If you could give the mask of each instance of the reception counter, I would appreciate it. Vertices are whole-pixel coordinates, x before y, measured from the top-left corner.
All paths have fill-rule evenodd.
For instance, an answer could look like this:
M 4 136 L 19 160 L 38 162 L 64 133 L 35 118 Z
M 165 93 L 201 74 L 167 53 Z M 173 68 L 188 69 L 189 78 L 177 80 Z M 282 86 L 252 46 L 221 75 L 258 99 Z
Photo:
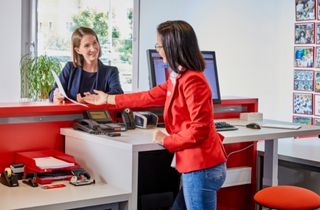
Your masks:
M 60 135 L 60 128 L 71 127 L 75 119 L 82 118 L 83 111 L 90 109 L 108 109 L 111 114 L 113 119 L 118 122 L 121 121 L 120 110 L 116 110 L 111 106 L 106 105 L 102 106 L 92 106 L 86 107 L 69 103 L 58 105 L 47 102 L 25 102 L 21 103 L 0 103 L 0 130 L 1 134 L 0 161 L 0 171 L 15 161 L 15 152 L 46 149 L 55 149 L 60 151 L 64 151 L 64 137 Z M 253 112 L 258 110 L 258 99 L 240 98 L 233 97 L 224 99 L 223 99 L 221 104 L 215 105 L 216 118 L 224 118 L 239 117 L 239 113 L 244 112 Z M 149 108 L 155 111 L 162 118 L 162 107 L 158 108 Z
M 82 118 L 83 111 L 94 109 L 108 109 L 114 121 L 121 122 L 121 110 L 117 110 L 110 106 L 93 106 L 85 107 L 73 104 L 56 105 L 46 102 L 39 103 L 0 104 L 0 130 L 1 134 L 0 161 L 0 169 L 1 171 L 6 167 L 15 162 L 15 155 L 17 152 L 37 150 L 53 149 L 65 152 L 65 136 L 60 134 L 60 129 L 71 127 L 75 119 Z M 256 162 L 256 143 L 242 141 L 241 143 L 226 144 L 225 148 L 228 153 L 251 145 L 245 152 L 233 154 L 229 158 L 227 165 L 230 168 L 244 168 L 245 173 L 251 172 L 250 180 L 245 180 L 243 185 L 234 185 L 227 186 L 219 191 L 218 200 L 218 205 L 220 210 L 233 208 L 250 209 L 254 209 L 254 203 L 251 199 L 256 189 L 256 176 L 255 172 Z M 237 98 L 233 97 L 223 99 L 221 104 L 216 104 L 214 110 L 216 119 L 227 118 L 238 118 L 241 112 L 254 112 L 258 111 L 258 100 L 254 98 Z M 145 144 L 145 142 L 138 148 L 143 150 L 158 151 L 157 156 L 159 161 L 170 162 L 170 154 L 163 153 L 164 150 L 157 145 L 153 144 Z M 114 186 L 114 183 L 106 183 L 122 190 L 124 194 L 133 192 L 134 188 L 128 183 L 132 183 L 131 174 L 130 172 L 124 182 Z M 138 206 L 134 202 L 139 199 L 134 197 L 135 195 L 130 194 L 129 199 L 129 204 L 133 206 Z M 155 112 L 162 118 L 162 107 L 147 108 Z M 121 166 L 120 160 L 109 158 L 114 162 L 115 166 Z M 169 172 L 176 180 L 180 178 L 171 169 Z M 138 170 L 136 165 L 131 165 L 129 169 L 133 172 Z M 147 191 L 152 191 L 152 185 L 147 184 L 144 186 Z M 128 152 L 124 157 L 128 162 L 132 157 L 128 157 L 133 153 Z M 145 151 L 143 157 L 155 156 Z M 152 167 L 153 165 L 147 162 L 142 163 L 147 167 Z M 232 197 L 234 202 L 229 202 L 228 197 Z M 142 131 L 136 135 L 144 135 Z M 128 135 L 131 133 L 126 131 L 124 135 Z M 90 167 L 86 165 L 81 166 L 85 168 Z M 105 179 L 100 181 L 104 183 Z M 122 174 L 125 178 L 125 173 Z M 1 203 L 3 198 L 0 198 Z
M 144 172 L 140 165 L 142 161 L 143 154 L 154 151 L 165 150 L 162 146 L 152 143 L 152 129 L 137 129 L 124 132 L 121 137 L 110 137 L 103 135 L 94 135 L 68 128 L 61 129 L 61 134 L 66 136 L 66 152 L 74 156 L 80 164 L 85 166 L 95 177 L 99 177 L 101 181 L 113 184 L 123 189 L 131 192 L 128 205 L 130 210 L 145 209 L 142 199 L 144 195 L 140 193 L 139 186 L 143 186 L 142 182 L 149 179 L 148 174 Z M 235 144 L 242 142 L 249 142 L 253 145 L 260 140 L 265 140 L 265 144 L 268 145 L 265 150 L 264 173 L 263 179 L 266 185 L 277 185 L 278 179 L 278 158 L 277 147 L 278 142 L 283 138 L 298 136 L 306 136 L 320 133 L 320 127 L 314 126 L 303 126 L 297 130 L 270 128 L 263 128 L 259 131 L 241 126 L 248 122 L 237 119 L 224 119 L 224 121 L 240 126 L 238 131 L 231 131 L 221 132 L 225 137 L 224 146 Z M 251 182 L 251 177 L 254 173 L 256 167 L 228 167 L 227 177 L 222 189 L 231 189 L 234 187 L 255 184 Z M 159 197 L 167 191 L 158 190 Z M 154 187 L 157 181 L 154 177 L 158 175 L 153 173 Z M 154 161 L 153 165 L 161 165 L 161 162 Z M 231 199 L 228 197 L 221 197 L 222 201 Z M 170 161 L 166 167 L 170 169 Z M 140 180 L 141 173 L 145 174 Z M 163 178 L 159 175 L 159 182 Z M 158 193 L 153 190 L 152 195 Z M 223 205 L 220 209 L 227 208 Z M 237 195 L 244 198 L 247 196 Z M 136 205 L 140 202 L 141 206 Z M 251 200 L 253 198 L 246 198 Z

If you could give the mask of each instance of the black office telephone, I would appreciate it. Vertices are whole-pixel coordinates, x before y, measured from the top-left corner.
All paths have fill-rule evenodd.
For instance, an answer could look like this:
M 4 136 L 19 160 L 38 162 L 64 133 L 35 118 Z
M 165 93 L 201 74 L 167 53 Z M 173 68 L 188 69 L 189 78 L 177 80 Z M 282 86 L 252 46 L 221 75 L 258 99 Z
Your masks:
M 102 134 L 113 135 L 109 133 L 113 132 L 117 132 L 126 131 L 126 128 L 117 123 L 112 123 L 112 119 L 108 111 L 106 110 L 88 110 L 84 112 L 84 119 L 80 119 L 78 120 L 74 123 L 73 128 L 77 130 L 81 130 L 91 134 Z M 117 135 L 114 133 L 112 134 L 115 136 L 120 136 L 118 132 Z
M 125 125 L 127 129 L 134 129 L 136 127 L 134 117 L 132 110 L 131 110 L 128 108 L 127 108 L 123 110 L 122 113 L 122 118 L 123 122 Z
M 79 119 L 81 120 L 76 120 L 76 121 L 73 126 L 73 128 L 77 130 L 81 130 L 91 134 L 101 134 L 102 132 L 102 131 L 99 124 L 95 121 L 91 119 Z
M 5 168 L 3 172 L 1 174 L 0 180 L 2 184 L 3 184 L 10 187 L 15 187 L 19 186 L 18 179 L 18 175 L 13 173 L 11 169 L 12 168 Z

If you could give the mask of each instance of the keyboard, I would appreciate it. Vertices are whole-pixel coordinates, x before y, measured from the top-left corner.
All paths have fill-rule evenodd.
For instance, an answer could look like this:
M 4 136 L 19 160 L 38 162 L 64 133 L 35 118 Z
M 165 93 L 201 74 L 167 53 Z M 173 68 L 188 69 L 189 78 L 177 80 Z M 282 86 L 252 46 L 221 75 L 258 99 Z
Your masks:
M 237 130 L 238 128 L 228 123 L 223 121 L 218 121 L 220 122 L 214 122 L 216 130 L 219 131 L 226 131 Z

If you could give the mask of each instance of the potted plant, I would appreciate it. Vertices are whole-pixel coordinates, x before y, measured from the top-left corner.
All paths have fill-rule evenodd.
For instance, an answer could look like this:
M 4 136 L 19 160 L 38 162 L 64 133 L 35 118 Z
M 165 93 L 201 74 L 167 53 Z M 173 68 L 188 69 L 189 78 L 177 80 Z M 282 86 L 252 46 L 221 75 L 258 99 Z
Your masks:
M 21 98 L 29 98 L 34 101 L 42 100 L 48 98 L 49 91 L 50 91 L 54 83 L 54 79 L 51 70 L 52 70 L 58 74 L 61 70 L 61 65 L 58 59 L 45 55 L 33 56 L 29 54 L 23 56 L 20 63 L 21 81 Z

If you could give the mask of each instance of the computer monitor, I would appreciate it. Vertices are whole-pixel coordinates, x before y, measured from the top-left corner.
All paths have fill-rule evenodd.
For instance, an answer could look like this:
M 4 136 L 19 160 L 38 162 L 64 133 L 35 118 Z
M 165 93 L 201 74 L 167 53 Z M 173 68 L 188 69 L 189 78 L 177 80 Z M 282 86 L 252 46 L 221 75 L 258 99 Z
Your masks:
M 150 86 L 151 88 L 163 83 L 169 76 L 168 65 L 164 64 L 162 59 L 159 54 L 155 49 L 148 49 L 147 51 L 147 55 L 149 74 L 149 78 Z M 212 99 L 214 104 L 220 104 L 221 100 L 219 84 L 217 68 L 215 53 L 214 51 L 202 51 L 202 54 L 204 58 L 206 65 L 204 72 L 205 75 L 209 83 L 212 93 Z

